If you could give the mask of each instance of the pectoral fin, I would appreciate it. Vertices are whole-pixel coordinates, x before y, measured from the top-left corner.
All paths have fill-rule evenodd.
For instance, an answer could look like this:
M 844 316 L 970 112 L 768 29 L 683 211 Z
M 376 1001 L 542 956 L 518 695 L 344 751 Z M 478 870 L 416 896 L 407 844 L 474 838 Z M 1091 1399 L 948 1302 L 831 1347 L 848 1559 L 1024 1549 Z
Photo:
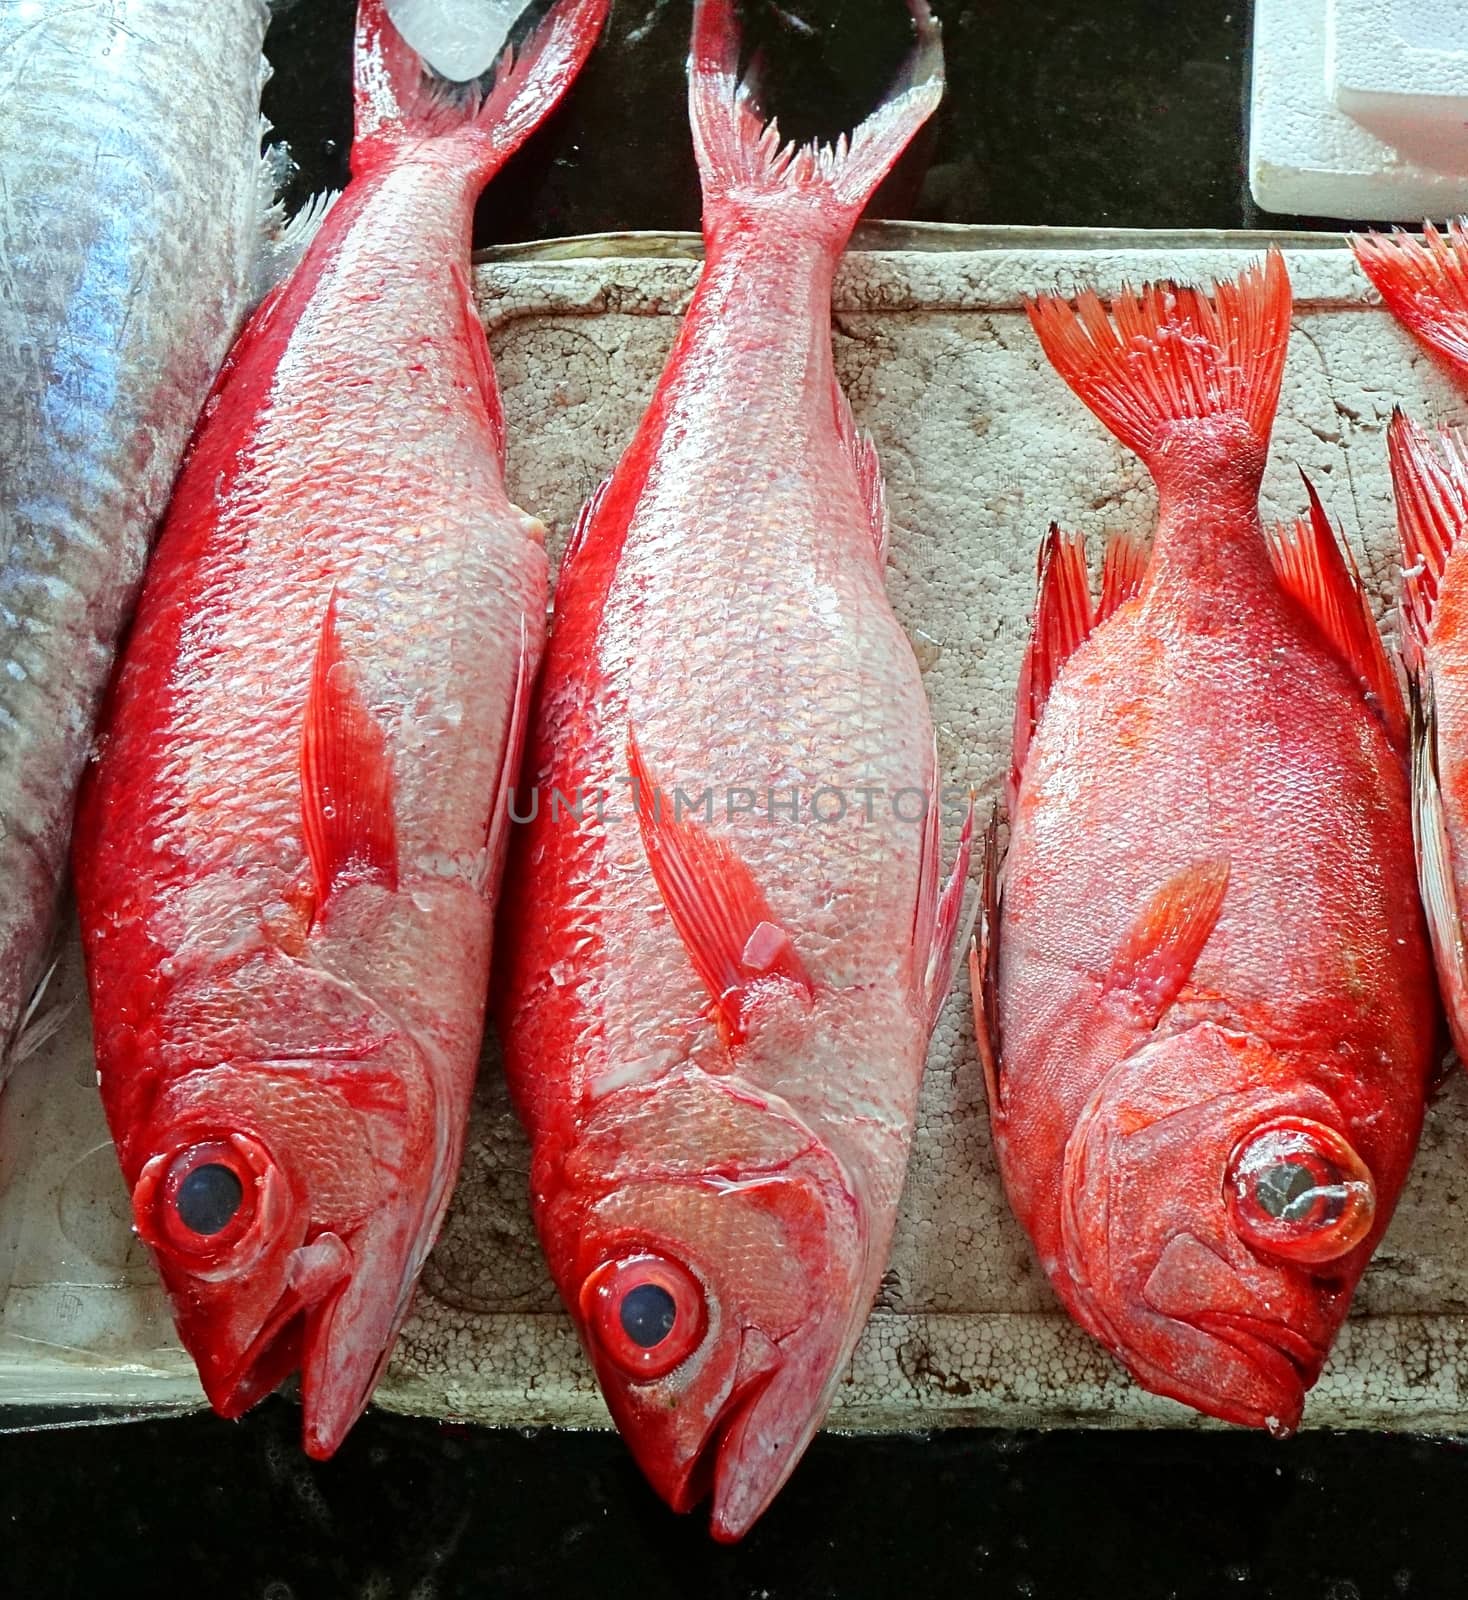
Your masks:
M 729 847 L 691 819 L 677 817 L 674 801 L 658 788 L 646 766 L 634 736 L 628 734 L 628 763 L 642 840 L 652 874 L 675 927 L 713 1001 L 713 1014 L 726 1044 L 739 1044 L 745 1036 L 744 1013 L 753 988 L 774 981 L 786 981 L 810 994 L 813 986 L 787 930 L 779 923 L 748 868 Z
M 1136 1021 L 1151 1030 L 1174 1003 L 1188 980 L 1219 918 L 1230 874 L 1227 860 L 1203 860 L 1170 878 L 1145 905 L 1122 942 L 1112 966 L 1103 981 L 1103 995 L 1121 1000 Z

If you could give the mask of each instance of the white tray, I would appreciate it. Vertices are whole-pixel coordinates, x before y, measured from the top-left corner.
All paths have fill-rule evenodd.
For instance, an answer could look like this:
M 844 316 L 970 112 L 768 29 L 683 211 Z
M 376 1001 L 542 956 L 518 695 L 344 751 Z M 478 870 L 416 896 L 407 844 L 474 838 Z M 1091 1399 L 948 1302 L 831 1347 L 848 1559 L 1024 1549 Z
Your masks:
M 1020 307 L 1025 292 L 1172 275 L 1194 280 L 1232 272 L 1270 236 L 884 228 L 867 231 L 836 283 L 836 362 L 857 414 L 882 448 L 894 525 L 889 590 L 926 671 L 946 777 L 993 794 L 1004 768 L 1037 543 L 1052 516 L 1091 533 L 1150 527 L 1155 504 L 1144 470 L 1095 423 L 1042 361 Z M 830 1419 L 839 1428 L 915 1428 L 946 1424 L 1190 1425 L 1193 1412 L 1143 1392 L 1060 1312 L 1004 1202 L 994 1166 L 963 981 L 934 1038 L 908 1185 L 884 1291 Z M 16 1074 L 0 1109 L 0 1423 L 195 1408 L 203 1403 L 145 1255 L 129 1233 L 126 1204 L 97 1100 L 81 1001 L 60 1037 Z M 511 493 L 548 520 L 557 550 L 582 499 L 617 458 L 651 393 L 696 275 L 696 240 L 627 236 L 500 252 L 478 268 L 477 289 L 491 331 L 509 425 Z M 526 1205 L 527 1151 L 488 1053 L 458 1195 L 378 1402 L 392 1409 L 505 1424 L 605 1425 L 605 1411 L 539 1257 Z M 1380 309 L 1336 236 L 1284 238 L 1296 295 L 1295 329 L 1266 487 L 1266 514 L 1294 516 L 1303 505 L 1295 464 L 1305 467 L 1348 532 L 1385 613 L 1396 573 L 1383 427 L 1398 400 L 1420 418 L 1468 418 L 1468 403 Z M 1421 1154 L 1397 1214 L 1305 1415 L 1306 1425 L 1453 1430 L 1461 1426 L 1468 1347 L 1468 1081 L 1457 1071 L 1429 1115 Z M 79 996 L 79 963 L 72 945 L 59 989 Z

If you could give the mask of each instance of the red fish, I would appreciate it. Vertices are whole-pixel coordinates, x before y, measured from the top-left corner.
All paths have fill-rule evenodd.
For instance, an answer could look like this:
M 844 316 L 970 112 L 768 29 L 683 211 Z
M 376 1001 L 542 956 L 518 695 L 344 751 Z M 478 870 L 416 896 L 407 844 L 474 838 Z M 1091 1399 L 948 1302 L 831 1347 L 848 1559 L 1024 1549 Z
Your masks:
M 1463 610 L 1468 597 L 1468 443 L 1459 432 L 1444 429 L 1436 451 L 1425 433 L 1398 409 L 1387 432 L 1404 570 L 1400 596 L 1402 650 L 1413 688 L 1412 788 L 1418 848 L 1418 873 L 1450 1028 L 1459 1057 L 1468 1062 L 1468 962 L 1461 909 L 1468 903 L 1468 617 Z M 1442 234 L 1428 223 L 1420 240 L 1400 231 L 1389 237 L 1370 234 L 1352 241 L 1358 260 L 1392 312 L 1463 380 L 1468 383 L 1468 223 L 1458 218 Z
M 352 180 L 298 270 L 248 324 L 210 403 L 178 487 L 104 720 L 100 755 L 84 797 L 74 856 L 103 1097 L 141 1236 L 152 1249 L 210 1402 L 233 1417 L 301 1368 L 306 1450 L 329 1456 L 367 1402 L 408 1306 L 456 1176 L 482 1026 L 504 809 L 541 642 L 547 581 L 541 526 L 508 502 L 502 478 L 503 423 L 490 358 L 466 275 L 475 196 L 573 79 L 601 24 L 606 0 L 564 0 L 483 96 L 458 97 L 428 79 L 375 0 L 361 0 L 357 37 L 357 121 Z
M 940 892 L 935 740 L 917 663 L 883 591 L 888 520 L 873 447 L 857 432 L 833 371 L 829 300 L 836 265 L 865 200 L 941 97 L 937 30 L 917 3 L 920 44 L 888 100 L 835 149 L 784 149 L 736 79 L 738 44 L 727 0 L 703 0 L 696 8 L 689 102 L 704 193 L 705 269 L 655 397 L 627 453 L 587 508 L 564 561 L 527 763 L 539 808 L 511 857 L 502 1020 L 511 1085 L 534 1144 L 533 1207 L 549 1263 L 618 1425 L 654 1488 L 678 1510 L 712 1493 L 714 1536 L 738 1539 L 769 1504 L 818 1428 L 864 1323 L 886 1261 L 931 1027 L 949 980 L 965 867 Z
M 1010 841 L 998 914 L 991 845 L 984 954 L 972 962 L 994 1133 L 1008 1194 L 1066 1308 L 1148 1388 L 1231 1422 L 1290 1432 L 1400 1192 L 1419 1133 L 1438 1035 L 1430 953 L 1414 887 L 1403 705 L 1353 564 L 1312 493 L 1310 517 L 1293 528 L 1263 529 L 1257 503 L 1288 337 L 1291 295 L 1282 259 L 1276 253 L 1212 295 L 1167 284 L 1122 294 L 1108 311 L 1094 294 L 1035 302 L 1029 314 L 1046 353 L 1069 385 L 1154 474 L 1161 502 L 1155 544 L 1145 565 L 1125 541 L 1109 549 L 1101 605 L 1093 612 L 1081 543 L 1053 532 L 1043 551 L 1038 607 L 1019 700 Z

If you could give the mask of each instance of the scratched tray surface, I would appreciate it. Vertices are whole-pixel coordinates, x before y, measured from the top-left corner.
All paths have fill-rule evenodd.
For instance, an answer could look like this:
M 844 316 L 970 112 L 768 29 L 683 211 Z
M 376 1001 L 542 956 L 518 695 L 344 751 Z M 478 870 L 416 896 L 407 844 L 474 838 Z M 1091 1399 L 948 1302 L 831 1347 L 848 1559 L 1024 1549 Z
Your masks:
M 1156 506 L 1144 469 L 1105 434 L 1042 361 L 1021 310 L 1026 292 L 1167 276 L 1198 280 L 1234 272 L 1267 236 L 1108 235 L 929 229 L 876 233 L 878 248 L 849 255 L 836 284 L 835 361 L 858 418 L 881 448 L 893 521 L 889 591 L 925 671 L 946 779 L 992 796 L 1003 772 L 1038 541 L 1051 517 L 1094 536 L 1151 528 Z M 916 1427 L 947 1423 L 1177 1425 L 1194 1420 L 1187 1409 L 1144 1393 L 1061 1313 L 1003 1199 L 994 1164 L 962 979 L 933 1041 L 891 1268 L 830 1420 L 840 1428 Z M 0 1105 L 0 1403 L 138 1411 L 202 1403 L 142 1249 L 135 1241 L 97 1102 L 84 1008 L 79 998 L 63 1032 L 19 1072 Z M 618 457 L 649 398 L 698 272 L 689 241 L 626 238 L 507 253 L 478 267 L 477 288 L 505 397 L 513 496 L 547 520 L 557 553 L 581 502 Z M 487 1045 L 460 1187 L 378 1402 L 395 1409 L 508 1424 L 603 1424 L 606 1415 L 539 1257 L 526 1203 L 527 1148 L 508 1106 L 492 1044 Z M 1346 529 L 1384 615 L 1396 575 L 1383 428 L 1398 400 L 1422 418 L 1468 419 L 1454 388 L 1375 305 L 1338 238 L 1285 239 L 1296 296 L 1295 325 L 1265 491 L 1265 515 L 1292 516 L 1303 506 L 1296 464 L 1305 467 Z M 1468 1086 L 1457 1072 L 1431 1110 L 1414 1175 L 1305 1416 L 1305 1424 L 1457 1429 L 1468 1367 Z M 57 983 L 64 998 L 81 992 L 74 941 Z

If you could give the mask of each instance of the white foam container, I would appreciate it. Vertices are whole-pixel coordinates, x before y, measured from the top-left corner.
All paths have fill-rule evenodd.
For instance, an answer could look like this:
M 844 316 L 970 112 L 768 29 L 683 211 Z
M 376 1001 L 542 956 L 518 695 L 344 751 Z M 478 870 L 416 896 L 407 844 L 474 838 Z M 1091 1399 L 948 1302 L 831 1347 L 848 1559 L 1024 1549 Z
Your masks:
M 937 228 L 868 230 L 836 282 L 836 360 L 859 421 L 874 433 L 886 469 L 894 527 L 889 592 L 923 664 L 947 778 L 995 794 L 1006 766 L 1012 697 L 1032 597 L 1036 544 L 1052 516 L 1093 535 L 1150 528 L 1156 503 L 1144 469 L 1091 418 L 1044 362 L 1021 310 L 1024 294 L 1087 283 L 1113 293 L 1125 279 L 1232 275 L 1269 237 Z M 1144 1392 L 1061 1312 L 1002 1196 L 993 1159 L 963 980 L 934 1039 L 889 1273 L 830 1419 L 839 1428 L 910 1428 L 949 1424 L 1198 1425 L 1193 1412 Z M 204 1403 L 145 1253 L 135 1240 L 98 1102 L 75 942 L 57 982 L 73 1008 L 59 1036 L 19 1070 L 0 1107 L 0 1426 L 173 1412 Z M 478 268 L 476 289 L 491 332 L 509 425 L 511 493 L 547 519 L 557 551 L 583 498 L 618 457 L 650 396 L 697 273 L 696 240 L 630 237 L 503 252 Z M 605 1411 L 537 1252 L 526 1201 L 528 1154 L 489 1050 L 455 1203 L 378 1402 L 393 1409 L 501 1424 L 605 1425 Z M 1396 560 L 1383 428 L 1399 400 L 1420 418 L 1468 419 L 1468 401 L 1377 305 L 1339 237 L 1294 235 L 1282 239 L 1296 292 L 1295 324 L 1264 498 L 1268 516 L 1301 511 L 1300 464 L 1346 529 L 1383 615 L 1395 588 Z M 1456 1071 L 1429 1114 L 1422 1150 L 1395 1218 L 1305 1416 L 1306 1425 L 1459 1430 L 1468 1400 L 1468 1077 Z

